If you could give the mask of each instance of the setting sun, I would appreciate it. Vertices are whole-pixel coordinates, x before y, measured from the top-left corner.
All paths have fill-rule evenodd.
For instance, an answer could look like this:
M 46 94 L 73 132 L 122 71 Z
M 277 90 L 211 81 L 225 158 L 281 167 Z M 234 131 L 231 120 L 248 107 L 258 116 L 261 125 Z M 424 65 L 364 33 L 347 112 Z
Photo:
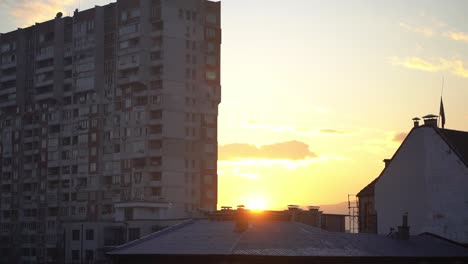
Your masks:
M 248 201 L 246 205 L 247 208 L 256 211 L 262 211 L 267 209 L 267 205 L 265 199 L 262 197 L 251 197 Z

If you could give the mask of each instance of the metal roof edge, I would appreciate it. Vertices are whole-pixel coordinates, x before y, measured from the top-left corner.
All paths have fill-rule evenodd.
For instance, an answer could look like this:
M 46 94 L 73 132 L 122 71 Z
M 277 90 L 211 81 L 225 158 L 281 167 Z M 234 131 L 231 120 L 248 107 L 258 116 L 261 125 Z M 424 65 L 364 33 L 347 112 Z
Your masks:
M 445 135 L 442 133 L 440 128 L 435 128 L 434 126 L 434 129 L 436 132 L 449 147 L 457 156 L 461 162 L 463 162 L 466 167 L 468 168 L 468 160 L 465 159 L 458 151 L 456 147 L 452 145 Z M 444 129 L 442 130 L 450 131 L 466 133 L 468 133 L 468 132 L 464 131 L 448 129 Z
M 127 243 L 117 247 L 115 249 L 110 252 L 106 253 L 106 255 L 118 255 L 120 250 L 121 251 L 127 249 L 138 244 L 140 244 L 164 234 L 177 230 L 186 226 L 192 224 L 197 220 L 195 219 L 190 219 L 188 220 L 176 225 L 168 227 L 159 231 L 155 232 L 136 240 Z
M 449 243 L 465 248 L 467 248 L 468 246 L 468 245 L 463 244 L 447 238 L 441 236 L 434 233 L 428 232 L 424 232 L 416 236 L 428 236 L 433 237 L 437 239 L 442 240 Z

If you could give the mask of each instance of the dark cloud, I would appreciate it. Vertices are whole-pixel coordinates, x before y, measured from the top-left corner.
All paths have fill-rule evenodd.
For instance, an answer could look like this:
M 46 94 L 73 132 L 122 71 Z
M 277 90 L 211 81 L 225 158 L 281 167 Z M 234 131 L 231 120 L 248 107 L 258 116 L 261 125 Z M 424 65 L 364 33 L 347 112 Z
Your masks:
M 407 134 L 408 133 L 402 132 L 397 134 L 393 137 L 392 141 L 400 143 L 403 142 L 404 139 L 406 138 Z
M 238 158 L 255 158 L 278 159 L 282 159 L 299 160 L 307 158 L 312 158 L 317 157 L 317 154 L 310 151 L 308 145 L 302 142 L 296 141 L 291 141 L 287 142 L 283 142 L 257 147 L 253 145 L 247 144 L 237 143 L 219 146 L 219 160 L 230 160 Z

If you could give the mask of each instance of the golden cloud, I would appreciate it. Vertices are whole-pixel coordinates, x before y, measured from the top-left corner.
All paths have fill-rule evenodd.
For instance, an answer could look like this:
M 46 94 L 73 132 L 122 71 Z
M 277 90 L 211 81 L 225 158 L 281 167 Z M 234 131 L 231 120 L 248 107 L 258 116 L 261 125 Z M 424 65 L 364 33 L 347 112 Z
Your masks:
M 218 150 L 219 156 L 219 160 L 230 160 L 246 158 L 267 159 L 301 160 L 308 158 L 314 158 L 318 157 L 316 153 L 310 151 L 308 145 L 302 142 L 296 141 L 290 141 L 288 142 L 283 142 L 257 147 L 254 145 L 237 143 L 220 146 Z
M 322 129 L 321 128 L 320 133 L 327 134 L 345 134 L 349 132 L 343 130 L 329 129 Z
M 13 1 L 9 0 L 11 1 L 6 1 L 1 4 L 3 8 L 8 8 L 10 15 L 14 18 L 17 25 L 21 27 L 25 27 L 33 25 L 37 22 L 43 22 L 48 20 L 53 19 L 58 12 L 63 11 L 75 3 L 75 1 L 71 0 L 53 0 L 31 1 Z
M 402 66 L 407 68 L 420 70 L 432 72 L 447 71 L 455 75 L 463 77 L 468 78 L 468 69 L 465 68 L 463 61 L 456 59 L 452 60 L 442 59 L 444 58 L 432 59 L 430 60 L 417 57 L 400 58 L 394 57 L 390 59 L 390 63 L 394 65 Z
M 419 27 L 411 26 L 405 23 L 401 22 L 399 26 L 411 32 L 417 33 L 422 35 L 426 37 L 431 37 L 435 35 L 434 30 L 428 27 Z
M 390 59 L 390 61 L 393 65 L 403 66 L 407 68 L 415 69 L 425 71 L 435 72 L 443 69 L 442 65 L 417 57 L 410 57 L 402 59 L 400 58 L 394 57 Z
M 468 34 L 464 32 L 449 31 L 451 32 L 447 32 L 446 35 L 447 36 L 453 40 L 458 41 L 460 41 L 468 43 Z
M 402 132 L 401 133 L 395 134 L 395 135 L 392 140 L 393 141 L 399 143 L 403 142 L 403 141 L 406 137 L 408 134 L 409 133 Z

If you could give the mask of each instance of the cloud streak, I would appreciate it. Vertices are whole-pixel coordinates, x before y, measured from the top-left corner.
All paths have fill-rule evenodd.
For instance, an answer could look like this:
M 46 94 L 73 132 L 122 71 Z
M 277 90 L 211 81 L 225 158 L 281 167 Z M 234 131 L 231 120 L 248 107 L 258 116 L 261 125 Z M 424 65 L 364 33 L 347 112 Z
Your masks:
M 325 134 L 345 134 L 349 132 L 343 130 L 329 129 L 322 129 L 321 128 L 320 133 Z
M 409 133 L 402 132 L 397 134 L 393 137 L 392 141 L 399 143 L 403 142 L 403 141 L 406 137 L 408 134 Z
M 400 22 L 399 26 L 409 31 L 415 33 L 420 34 L 426 37 L 431 37 L 435 35 L 435 33 L 433 29 L 429 27 L 420 27 L 412 26 L 402 22 Z
M 250 121 L 241 125 L 245 128 L 252 129 L 259 129 L 272 131 L 280 133 L 285 133 L 285 132 L 299 135 L 304 136 L 343 136 L 351 134 L 351 131 L 347 130 L 336 129 L 328 128 L 320 129 L 298 128 L 294 126 L 283 125 L 273 124 L 265 124 L 257 123 L 253 121 Z
M 0 2 L 0 7 L 8 10 L 8 12 L 13 18 L 18 26 L 23 27 L 34 25 L 37 22 L 43 22 L 54 18 L 57 12 L 63 12 L 76 2 L 73 0 L 53 0 L 31 1 L 26 1 L 22 0 L 18 1 L 7 0 Z
M 402 58 L 394 57 L 390 59 L 390 63 L 394 65 L 401 66 L 408 68 L 413 69 L 424 71 L 433 72 L 447 71 L 453 74 L 461 77 L 468 78 L 468 70 L 465 66 L 464 62 L 457 59 L 449 60 L 441 58 L 435 59 L 425 59 L 418 57 L 412 57 Z
M 220 146 L 218 151 L 219 155 L 219 160 L 230 160 L 251 158 L 260 159 L 273 159 L 296 160 L 319 157 L 316 153 L 310 151 L 308 145 L 302 142 L 296 141 L 290 141 L 288 142 L 282 142 L 258 147 L 248 144 L 237 143 Z
M 450 31 L 445 34 L 445 35 L 451 39 L 457 41 L 459 41 L 463 42 L 468 43 L 468 33 L 457 31 Z

